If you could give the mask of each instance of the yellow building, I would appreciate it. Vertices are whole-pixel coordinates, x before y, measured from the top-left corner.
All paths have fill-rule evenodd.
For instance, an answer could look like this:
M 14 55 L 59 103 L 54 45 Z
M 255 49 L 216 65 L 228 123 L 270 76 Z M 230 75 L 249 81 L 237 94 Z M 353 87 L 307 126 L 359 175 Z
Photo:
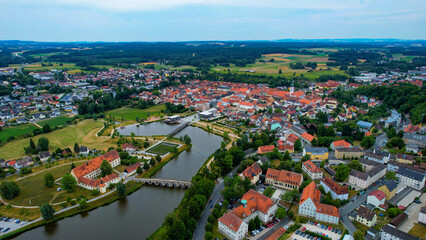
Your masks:
M 378 188 L 378 190 L 382 191 L 386 196 L 386 200 L 389 200 L 395 196 L 396 192 L 397 185 L 395 181 L 386 181 L 384 185 Z
M 364 155 L 362 149 L 355 147 L 350 147 L 346 148 L 336 148 L 335 151 L 335 157 L 336 159 L 351 158 L 359 158 Z
M 396 155 L 396 162 L 402 163 L 405 164 L 413 164 L 414 160 L 414 157 L 412 155 L 408 155 L 399 153 L 399 154 Z
M 321 147 L 305 147 L 303 151 L 303 155 L 310 155 L 310 159 L 313 160 L 324 160 L 328 159 L 328 155 L 329 153 L 327 148 Z

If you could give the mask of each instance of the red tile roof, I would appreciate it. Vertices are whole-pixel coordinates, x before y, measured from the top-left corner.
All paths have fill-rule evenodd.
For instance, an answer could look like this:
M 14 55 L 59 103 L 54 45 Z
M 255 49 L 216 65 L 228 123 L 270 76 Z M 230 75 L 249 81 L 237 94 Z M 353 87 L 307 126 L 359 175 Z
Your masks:
M 112 150 L 88 162 L 76 167 L 72 171 L 77 179 L 79 179 L 84 176 L 90 173 L 99 168 L 103 160 L 108 160 L 106 161 L 111 162 L 115 160 L 121 158 L 116 150 Z
M 351 146 L 352 145 L 344 140 L 340 140 L 338 141 L 334 141 L 334 143 L 333 141 L 334 147 L 343 147 L 347 148 Z
M 270 168 L 268 168 L 266 176 L 266 178 L 270 178 L 276 180 L 286 183 L 299 186 L 301 185 L 303 177 L 302 174 L 300 174 L 284 170 L 278 170 Z
M 257 211 L 259 211 L 265 214 L 267 214 L 270 208 L 275 204 L 271 199 L 264 195 L 252 189 L 251 189 L 246 193 L 245 193 L 241 199 L 248 201 L 246 205 L 242 205 L 236 208 L 232 211 L 235 215 L 242 219 L 244 219 Z
M 321 181 L 326 185 L 334 192 L 338 195 L 344 194 L 348 194 L 349 193 L 348 188 L 347 186 L 341 186 L 328 177 L 324 177 Z
M 303 162 L 303 165 L 309 169 L 309 171 L 314 172 L 312 173 L 317 173 L 322 172 L 321 169 L 316 166 L 312 161 L 308 160 L 308 161 Z
M 303 138 L 310 142 L 314 139 L 314 136 L 311 135 L 305 132 L 303 132 L 301 136 Z
M 316 186 L 315 182 L 311 182 L 310 184 L 303 189 L 303 191 L 299 204 L 300 205 L 308 199 L 311 199 L 317 208 L 316 211 L 318 213 L 334 216 L 337 217 L 341 216 L 339 211 L 336 207 L 329 205 L 320 203 L 320 198 L 321 194 L 320 190 Z
M 280 228 L 274 232 L 269 236 L 265 239 L 268 240 L 276 240 L 283 235 L 286 231 L 282 226 L 281 228 Z
M 255 163 L 248 167 L 241 173 L 244 177 L 249 179 L 252 180 L 254 176 L 256 176 L 262 173 L 262 170 L 256 161 Z
M 372 192 L 367 196 L 374 196 L 380 201 L 386 197 L 386 196 L 383 192 L 379 190 L 376 190 Z
M 240 226 L 243 221 L 232 212 L 228 212 L 230 213 L 225 213 L 223 216 L 218 219 L 218 221 L 223 223 L 225 225 L 232 229 L 235 232 L 237 232 L 240 227 Z
M 258 153 L 260 154 L 269 153 L 267 152 L 272 152 L 274 150 L 275 146 L 273 145 L 268 145 L 266 146 L 262 146 L 258 147 Z

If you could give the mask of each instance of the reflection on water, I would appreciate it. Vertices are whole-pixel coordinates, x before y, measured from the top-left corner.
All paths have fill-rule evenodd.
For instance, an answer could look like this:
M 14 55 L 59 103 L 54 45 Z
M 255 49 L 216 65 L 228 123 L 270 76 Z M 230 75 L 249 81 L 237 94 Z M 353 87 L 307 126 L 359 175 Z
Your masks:
M 15 239 L 32 240 L 59 239 L 57 240 L 94 239 L 110 240 L 121 239 L 145 239 L 161 226 L 167 214 L 175 209 L 178 205 L 183 197 L 185 190 L 181 189 L 172 189 L 160 187 L 144 186 L 129 196 L 105 206 L 96 209 L 88 213 L 76 215 L 45 226 L 31 230 L 15 237 Z M 192 138 L 192 149 L 181 153 L 178 157 L 167 164 L 155 175 L 155 178 L 174 179 L 185 180 L 189 181 L 195 174 L 205 161 L 215 150 L 219 148 L 222 138 L 194 127 L 188 127 L 178 134 L 177 137 L 187 134 Z M 170 126 L 162 123 L 157 123 L 158 131 L 163 131 Z M 145 124 L 143 127 L 150 126 Z

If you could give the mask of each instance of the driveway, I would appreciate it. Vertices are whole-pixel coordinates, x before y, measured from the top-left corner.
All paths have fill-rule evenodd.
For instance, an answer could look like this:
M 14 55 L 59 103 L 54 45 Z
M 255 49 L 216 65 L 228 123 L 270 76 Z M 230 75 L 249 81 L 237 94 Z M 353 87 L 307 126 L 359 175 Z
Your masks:
M 341 238 L 341 234 L 335 233 L 330 230 L 327 230 L 321 229 L 321 226 L 316 226 L 309 224 L 305 223 L 307 224 L 303 224 L 301 228 L 306 227 L 306 230 L 308 230 L 312 232 L 320 232 L 318 233 L 322 235 L 322 233 L 329 236 L 332 240 L 338 240 Z M 290 239 L 303 240 L 307 240 L 306 236 L 304 237 L 301 236 L 294 233 L 293 233 Z M 339 229 L 342 230 L 344 229 Z
M 402 224 L 398 227 L 398 229 L 404 232 L 407 232 L 415 225 L 413 224 L 418 222 L 418 218 L 420 211 L 421 207 L 426 203 L 426 195 L 424 192 L 420 197 L 420 202 L 421 200 L 422 204 L 418 204 L 413 202 L 406 210 L 407 213 L 408 211 L 408 219 Z
M 274 226 L 271 228 L 266 228 L 265 230 L 258 234 L 253 237 L 248 238 L 248 239 L 253 240 L 262 240 L 266 239 L 273 233 L 280 228 L 281 228 L 287 225 L 289 226 L 293 223 L 292 222 L 288 217 L 285 217 L 284 219 L 279 222 Z
M 368 194 L 369 194 L 373 191 L 379 189 L 377 188 L 383 184 L 377 184 L 377 185 L 369 190 L 368 190 L 363 194 L 359 196 L 352 202 L 347 203 L 347 204 L 340 208 L 339 207 L 340 213 L 340 221 L 341 219 L 343 225 L 347 228 L 350 234 L 352 234 L 357 230 L 356 228 L 349 219 L 348 216 L 349 213 L 363 202 L 366 201 Z

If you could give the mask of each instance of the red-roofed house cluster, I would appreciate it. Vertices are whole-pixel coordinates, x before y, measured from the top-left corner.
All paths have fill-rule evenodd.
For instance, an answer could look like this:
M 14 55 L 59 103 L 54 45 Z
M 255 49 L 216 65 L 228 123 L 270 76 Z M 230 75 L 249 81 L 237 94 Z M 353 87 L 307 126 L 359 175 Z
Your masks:
M 108 161 L 110 165 L 114 168 L 120 164 L 120 156 L 116 150 L 112 150 L 88 162 L 76 167 L 71 171 L 71 175 L 77 180 L 77 185 L 83 188 L 91 190 L 98 190 L 102 193 L 106 191 L 106 189 L 110 184 L 115 183 L 119 183 L 120 179 L 118 175 L 114 173 L 99 179 L 98 178 L 101 174 L 101 170 L 100 168 L 101 164 L 104 160 Z
M 219 231 L 230 239 L 235 240 L 239 240 L 245 238 L 248 232 L 248 224 L 250 220 L 256 218 L 254 217 L 259 217 L 260 221 L 264 223 L 267 223 L 273 220 L 277 209 L 277 205 L 269 198 L 263 195 L 256 191 L 251 189 L 246 193 L 243 196 L 241 201 L 242 205 L 236 208 L 230 212 L 225 214 L 220 218 L 218 220 Z

